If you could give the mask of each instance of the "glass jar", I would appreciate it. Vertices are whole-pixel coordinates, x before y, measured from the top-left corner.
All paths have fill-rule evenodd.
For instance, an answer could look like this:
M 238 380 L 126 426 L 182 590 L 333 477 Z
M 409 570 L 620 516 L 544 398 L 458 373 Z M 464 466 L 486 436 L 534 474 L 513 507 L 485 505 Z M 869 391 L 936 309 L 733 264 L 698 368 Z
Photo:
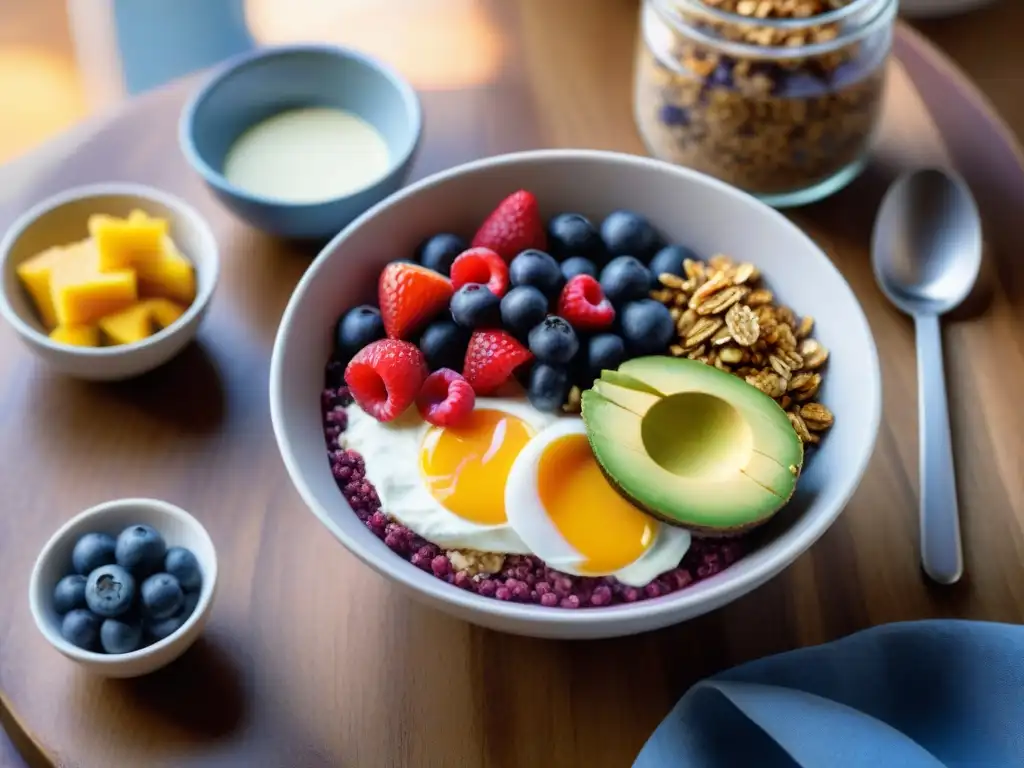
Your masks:
M 634 99 L 635 117 L 639 132 L 652 156 L 715 176 L 778 208 L 806 204 L 828 196 L 852 181 L 864 167 L 880 116 L 897 0 L 642 0 Z

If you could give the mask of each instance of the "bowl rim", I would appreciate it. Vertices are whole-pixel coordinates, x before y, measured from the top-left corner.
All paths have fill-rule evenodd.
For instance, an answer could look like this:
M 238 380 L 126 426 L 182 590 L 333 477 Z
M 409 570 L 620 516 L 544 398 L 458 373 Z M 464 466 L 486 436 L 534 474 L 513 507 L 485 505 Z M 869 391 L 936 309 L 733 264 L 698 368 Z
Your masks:
M 183 332 L 192 321 L 204 311 L 212 299 L 220 274 L 219 249 L 216 238 L 208 222 L 193 206 L 176 196 L 146 185 L 123 182 L 106 182 L 75 187 L 49 197 L 34 205 L 18 217 L 0 240 L 0 313 L 19 334 L 42 346 L 61 354 L 84 358 L 113 358 L 132 354 L 158 344 L 165 339 Z M 181 316 L 170 325 L 142 340 L 128 344 L 96 347 L 80 347 L 57 342 L 25 320 L 15 309 L 9 298 L 4 277 L 9 265 L 12 249 L 28 228 L 41 217 L 67 204 L 107 196 L 125 196 L 158 203 L 174 211 L 177 216 L 188 220 L 188 224 L 198 235 L 203 244 L 206 278 L 200 281 L 196 297 Z M 189 259 L 198 276 L 198 261 L 193 254 Z
M 273 349 L 269 375 L 270 412 L 275 438 L 288 474 L 307 507 L 358 559 L 426 600 L 450 604 L 469 615 L 482 614 L 494 619 L 518 621 L 550 628 L 566 627 L 585 628 L 607 627 L 625 621 L 639 625 L 662 626 L 657 620 L 690 609 L 688 619 L 709 612 L 745 594 L 777 575 L 811 547 L 838 519 L 860 484 L 874 450 L 882 416 L 882 389 L 880 363 L 874 337 L 857 295 L 824 251 L 802 230 L 783 215 L 747 193 L 705 174 L 650 158 L 625 153 L 586 149 L 543 149 L 504 154 L 475 160 L 431 175 L 408 186 L 367 210 L 341 231 L 322 250 L 298 282 L 282 315 Z M 838 490 L 838 502 L 770 558 L 738 576 L 725 577 L 729 569 L 703 582 L 705 589 L 694 598 L 687 588 L 656 599 L 585 610 L 559 610 L 536 605 L 500 601 L 454 587 L 416 568 L 406 568 L 407 562 L 388 551 L 370 550 L 345 532 L 318 502 L 290 448 L 284 424 L 287 410 L 283 398 L 283 343 L 309 285 L 317 279 L 330 255 L 358 228 L 385 209 L 464 174 L 511 165 L 567 160 L 639 167 L 683 177 L 710 187 L 768 215 L 777 225 L 798 235 L 848 290 L 856 311 L 849 325 L 860 330 L 871 353 L 862 363 L 863 399 L 869 414 L 869 439 L 859 446 L 850 470 Z
M 49 538 L 37 556 L 29 582 L 29 597 L 30 611 L 41 634 L 60 652 L 79 661 L 110 666 L 123 664 L 150 657 L 178 643 L 186 634 L 210 609 L 216 590 L 218 574 L 218 560 L 216 548 L 207 530 L 198 519 L 179 506 L 158 499 L 141 497 L 110 500 L 93 506 L 71 517 Z M 187 620 L 173 634 L 137 650 L 122 654 L 109 654 L 81 649 L 65 640 L 47 620 L 44 609 L 37 597 L 41 594 L 43 566 L 54 556 L 54 549 L 66 539 L 71 529 L 83 521 L 101 517 L 114 510 L 142 507 L 148 507 L 181 521 L 193 529 L 204 540 L 214 554 L 209 569 L 204 569 L 204 582 L 197 605 Z
M 378 58 L 349 47 L 327 43 L 295 43 L 261 47 L 235 55 L 218 65 L 202 81 L 181 110 L 178 122 L 178 141 L 182 152 L 189 163 L 205 181 L 218 191 L 236 198 L 267 206 L 290 210 L 305 210 L 321 206 L 347 202 L 375 187 L 407 164 L 416 152 L 422 138 L 424 118 L 420 98 L 411 83 L 396 69 Z M 387 171 L 372 181 L 346 194 L 315 201 L 296 202 L 252 193 L 229 182 L 222 172 L 210 165 L 196 147 L 193 130 L 195 115 L 201 105 L 208 100 L 217 87 L 235 74 L 252 65 L 266 60 L 313 54 L 342 59 L 354 60 L 382 74 L 403 100 L 409 115 L 410 134 L 406 146 L 399 155 L 390 158 Z

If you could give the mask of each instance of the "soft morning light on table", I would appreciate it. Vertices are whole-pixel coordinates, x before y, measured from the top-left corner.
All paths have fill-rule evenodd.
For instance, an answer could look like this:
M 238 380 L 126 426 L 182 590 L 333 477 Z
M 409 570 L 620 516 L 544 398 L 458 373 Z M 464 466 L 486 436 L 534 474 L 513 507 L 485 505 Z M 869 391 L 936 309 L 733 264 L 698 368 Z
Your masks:
M 425 90 L 446 90 L 479 86 L 496 79 L 503 60 L 505 42 L 490 9 L 478 0 L 335 0 L 245 0 L 246 20 L 255 38 L 263 44 L 298 42 L 328 42 L 356 47 L 395 66 L 418 88 Z

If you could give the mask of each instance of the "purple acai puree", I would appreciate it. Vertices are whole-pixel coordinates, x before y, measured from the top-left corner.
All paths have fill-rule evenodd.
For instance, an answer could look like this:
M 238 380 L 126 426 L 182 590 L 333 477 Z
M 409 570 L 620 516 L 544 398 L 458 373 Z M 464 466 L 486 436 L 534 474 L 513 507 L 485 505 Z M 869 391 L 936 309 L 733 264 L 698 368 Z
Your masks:
M 717 539 L 695 539 L 679 566 L 641 588 L 622 585 L 613 577 L 596 578 L 573 576 L 550 568 L 536 556 L 507 555 L 500 573 L 472 578 L 464 572 L 456 572 L 444 551 L 388 517 L 381 509 L 376 490 L 366 479 L 364 460 L 357 452 L 340 448 L 338 438 L 347 426 L 347 415 L 344 409 L 351 401 L 347 388 L 342 385 L 340 365 L 331 362 L 327 370 L 327 386 L 322 394 L 324 435 L 333 475 L 342 493 L 360 520 L 395 553 L 419 568 L 455 586 L 495 599 L 569 609 L 599 607 L 640 601 L 676 592 L 723 571 L 746 554 L 745 538 Z

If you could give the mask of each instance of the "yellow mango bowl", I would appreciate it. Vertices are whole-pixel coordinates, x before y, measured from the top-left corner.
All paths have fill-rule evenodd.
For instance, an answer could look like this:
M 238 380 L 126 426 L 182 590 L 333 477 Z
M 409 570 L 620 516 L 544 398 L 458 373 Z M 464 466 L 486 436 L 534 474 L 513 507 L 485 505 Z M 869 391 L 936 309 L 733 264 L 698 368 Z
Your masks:
M 219 275 L 219 252 L 211 228 L 189 204 L 157 189 L 129 183 L 106 183 L 72 189 L 39 203 L 16 220 L 0 240 L 0 313 L 35 355 L 59 372 L 72 377 L 96 381 L 125 379 L 143 374 L 167 362 L 193 340 L 210 304 Z

